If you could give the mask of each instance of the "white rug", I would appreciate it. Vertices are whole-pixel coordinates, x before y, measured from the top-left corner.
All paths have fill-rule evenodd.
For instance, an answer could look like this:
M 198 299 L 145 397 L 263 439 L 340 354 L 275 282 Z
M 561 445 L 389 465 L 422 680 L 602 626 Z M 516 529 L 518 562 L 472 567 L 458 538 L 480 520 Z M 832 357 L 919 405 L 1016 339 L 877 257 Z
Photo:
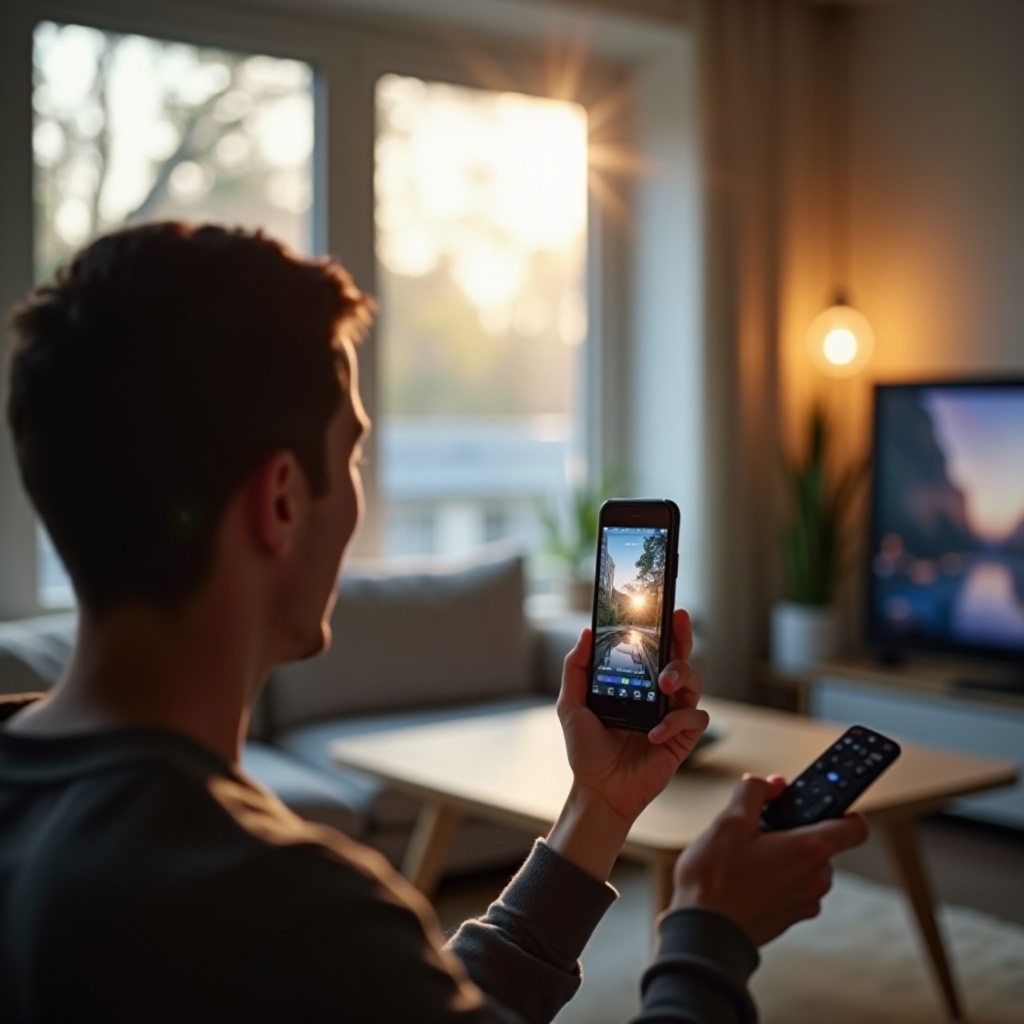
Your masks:
M 848 874 L 838 874 L 820 917 L 797 926 L 762 951 L 762 962 L 752 985 L 763 1024 L 936 1024 L 946 1019 L 901 893 Z M 558 1024 L 622 1024 L 638 1011 L 638 980 L 652 950 L 650 901 L 643 870 L 630 865 L 617 868 L 613 881 L 622 894 L 593 937 L 583 956 L 585 979 L 580 992 L 556 1019 Z M 965 908 L 943 908 L 939 917 L 971 1024 L 1024 1024 L 1024 929 Z M 447 931 L 461 918 L 480 912 L 493 892 L 474 897 L 466 893 L 438 904 Z

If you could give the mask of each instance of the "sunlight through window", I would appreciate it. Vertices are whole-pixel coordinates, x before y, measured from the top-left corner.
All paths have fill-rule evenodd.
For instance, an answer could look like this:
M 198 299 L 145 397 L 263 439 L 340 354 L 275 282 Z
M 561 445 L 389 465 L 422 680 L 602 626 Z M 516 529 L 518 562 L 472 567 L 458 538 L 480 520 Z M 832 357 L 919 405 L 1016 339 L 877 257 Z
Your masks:
M 381 488 L 386 505 L 387 545 L 391 553 L 422 553 L 427 538 L 432 553 L 460 554 L 497 537 L 509 537 L 535 548 L 538 538 L 537 505 L 560 500 L 581 463 L 580 385 L 587 328 L 585 279 L 587 243 L 587 118 L 584 108 L 575 103 L 385 75 L 378 81 L 375 179 L 381 374 Z
M 48 279 L 78 248 L 100 234 L 127 224 L 161 219 L 208 220 L 263 229 L 301 252 L 312 249 L 314 115 L 313 68 L 304 62 L 102 31 L 81 25 L 40 22 L 34 33 L 35 264 L 37 281 Z M 45 606 L 70 605 L 73 596 L 62 565 L 43 535 L 39 545 L 39 600 Z

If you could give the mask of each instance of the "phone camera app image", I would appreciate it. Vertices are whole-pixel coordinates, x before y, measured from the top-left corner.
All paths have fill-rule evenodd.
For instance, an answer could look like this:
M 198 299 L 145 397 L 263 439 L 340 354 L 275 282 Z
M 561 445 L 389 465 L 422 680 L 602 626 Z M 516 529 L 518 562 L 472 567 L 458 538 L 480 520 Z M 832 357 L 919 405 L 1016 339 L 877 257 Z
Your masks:
M 644 698 L 643 690 L 650 690 L 652 700 L 656 686 L 661 638 L 662 607 L 667 559 L 667 531 L 661 528 L 607 527 L 602 532 L 596 596 L 594 645 L 595 684 L 618 683 L 620 698 L 639 700 Z

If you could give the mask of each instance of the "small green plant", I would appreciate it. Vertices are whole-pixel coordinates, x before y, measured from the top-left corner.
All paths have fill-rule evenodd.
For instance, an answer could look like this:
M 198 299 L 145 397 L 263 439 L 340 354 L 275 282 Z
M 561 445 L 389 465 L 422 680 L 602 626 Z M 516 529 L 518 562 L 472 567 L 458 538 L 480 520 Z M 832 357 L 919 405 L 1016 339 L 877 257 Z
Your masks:
M 831 602 L 843 573 L 847 567 L 850 544 L 845 522 L 860 485 L 869 469 L 867 460 L 855 463 L 834 476 L 830 476 L 831 425 L 822 406 L 817 403 L 812 410 L 807 448 L 802 459 L 782 457 L 789 508 L 788 519 L 780 530 L 787 599 L 804 604 L 824 605 Z
M 538 513 L 545 539 L 544 550 L 564 566 L 571 581 L 592 582 L 594 574 L 599 510 L 603 501 L 612 496 L 621 479 L 617 473 L 604 473 L 596 482 L 585 483 L 571 489 L 566 506 L 547 501 L 539 506 Z

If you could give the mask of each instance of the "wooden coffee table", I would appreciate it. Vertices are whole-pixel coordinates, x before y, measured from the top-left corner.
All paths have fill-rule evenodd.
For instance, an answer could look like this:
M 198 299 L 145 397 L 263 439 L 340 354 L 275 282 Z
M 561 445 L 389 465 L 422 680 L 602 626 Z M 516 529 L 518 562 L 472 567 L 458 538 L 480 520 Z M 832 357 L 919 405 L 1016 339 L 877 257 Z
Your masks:
M 431 893 L 442 872 L 444 858 L 461 816 L 473 816 L 508 825 L 534 835 L 546 834 L 559 812 L 572 780 L 553 704 L 344 738 L 332 744 L 335 762 L 371 773 L 424 803 L 401 870 L 422 892 Z M 648 864 L 655 908 L 662 909 L 669 901 L 674 860 L 710 823 L 727 802 L 742 773 L 795 775 L 841 733 L 843 727 L 735 702 L 707 698 L 701 703 L 727 735 L 695 756 L 636 821 L 622 854 Z M 934 909 L 934 899 L 922 861 L 914 824 L 919 816 L 941 809 L 954 798 L 1013 783 L 1018 775 L 1016 764 L 903 743 L 903 756 L 855 805 L 885 840 L 896 877 L 909 901 L 951 1020 L 963 1020 L 960 999 Z

